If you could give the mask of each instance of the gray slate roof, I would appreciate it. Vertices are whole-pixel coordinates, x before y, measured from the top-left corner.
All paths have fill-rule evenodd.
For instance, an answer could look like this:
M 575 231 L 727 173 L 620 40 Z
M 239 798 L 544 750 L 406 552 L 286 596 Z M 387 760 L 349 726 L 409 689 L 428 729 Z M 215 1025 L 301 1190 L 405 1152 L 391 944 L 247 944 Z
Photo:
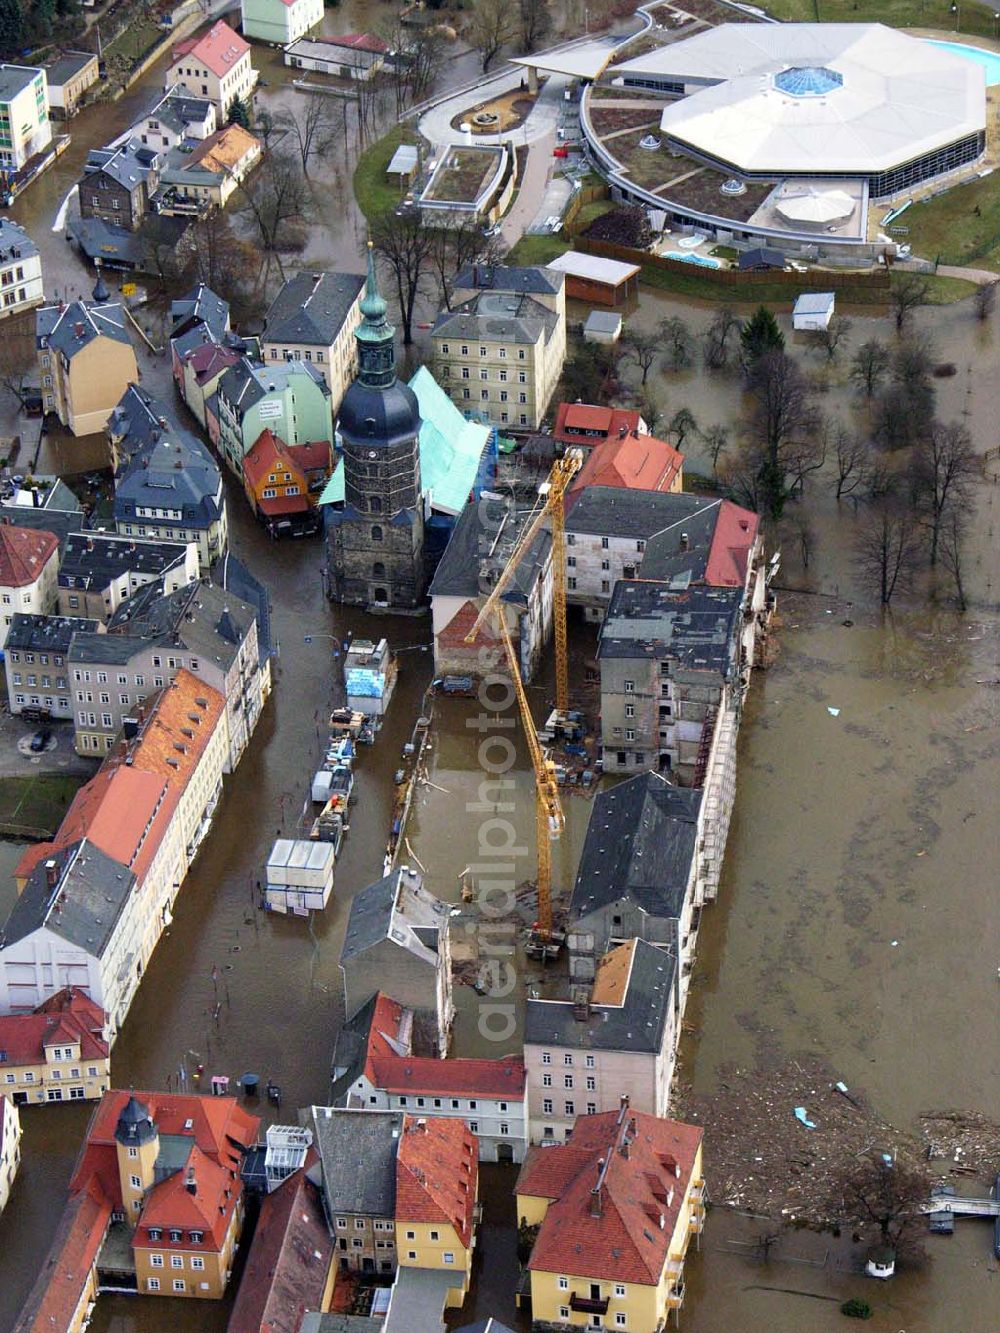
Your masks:
M 131 385 L 113 411 L 107 431 L 117 441 L 124 460 L 117 475 L 114 508 L 114 519 L 128 521 L 134 517 L 137 506 L 182 510 L 181 520 L 160 519 L 161 527 L 173 521 L 184 527 L 208 528 L 219 518 L 224 498 L 218 500 L 221 484 L 220 472 L 206 446 L 189 431 L 177 426 L 165 406 L 137 385 Z
M 729 678 L 735 661 L 742 589 L 695 586 L 676 592 L 666 583 L 647 581 L 644 567 L 642 581 L 620 580 L 616 582 L 601 633 L 598 652 L 598 658 L 674 660 L 681 669 L 707 671 Z
M 700 789 L 674 787 L 657 773 L 644 773 L 619 783 L 595 797 L 569 910 L 569 919 L 574 922 L 627 896 L 655 917 L 679 917 L 696 852 L 698 815 L 703 794 Z
M 264 341 L 292 344 L 309 344 L 325 348 L 331 346 L 337 338 L 352 307 L 364 287 L 365 279 L 361 275 L 336 272 L 310 272 L 299 273 L 287 281 L 270 306 L 265 319 Z
M 246 565 L 228 551 L 221 563 L 214 566 L 213 575 L 219 588 L 232 594 L 242 602 L 253 608 L 257 616 L 258 654 L 261 667 L 277 650 L 273 635 L 270 599 L 266 588 L 251 573 Z
M 229 327 L 229 304 L 204 283 L 200 283 L 183 297 L 171 302 L 170 313 L 173 335 L 177 332 L 178 325 L 188 326 L 192 321 L 207 327 L 214 336 L 217 341 L 221 341 Z
M 79 52 L 69 51 L 63 53 L 45 67 L 47 80 L 49 88 L 62 86 L 70 81 L 92 62 L 97 58 L 92 52 Z
M 484 291 L 438 316 L 432 336 L 459 339 L 511 342 L 532 345 L 550 336 L 557 324 L 557 316 L 529 296 L 491 291 Z
M 39 251 L 25 229 L 8 217 L 0 217 L 0 264 L 5 264 L 13 260 L 31 258 L 38 255 Z
M 630 537 L 647 541 L 646 554 L 643 561 L 643 577 L 646 578 L 650 539 L 661 530 L 681 521 L 688 532 L 695 515 L 710 510 L 717 514 L 721 502 L 705 500 L 691 494 L 654 492 L 615 487 L 591 486 L 583 490 L 573 502 L 566 517 L 566 532 L 571 533 L 605 536 Z M 714 517 L 711 526 L 714 532 Z
M 62 306 L 58 305 L 41 307 L 36 311 L 36 338 L 40 346 L 46 345 L 62 354 L 69 360 L 101 335 L 127 345 L 132 345 L 126 329 L 122 305 L 118 302 L 95 303 L 81 300 Z
M 155 170 L 157 162 L 157 152 L 142 144 L 141 140 L 134 138 L 114 149 L 91 149 L 84 165 L 84 180 L 90 175 L 101 172 L 130 192 L 139 185 L 148 184 L 151 173 Z
M 628 985 L 622 1005 L 591 1005 L 586 1019 L 577 1018 L 573 1001 L 529 999 L 526 1004 L 524 1039 L 526 1045 L 549 1045 L 586 1050 L 623 1050 L 650 1054 L 659 1051 L 675 996 L 677 981 L 677 961 L 675 956 L 641 939 L 637 939 Z
M 394 1218 L 396 1193 L 396 1161 L 404 1120 L 403 1113 L 386 1111 L 359 1111 L 313 1106 L 311 1114 L 314 1143 L 319 1153 L 323 1172 L 323 1187 L 329 1216 L 347 1213 Z
M 128 572 L 146 575 L 160 575 L 184 560 L 186 547 L 183 543 L 145 540 L 103 533 L 90 532 L 73 534 L 67 540 L 59 570 L 58 581 L 60 587 L 101 591 L 114 579 Z
M 252 406 L 273 391 L 283 391 L 294 377 L 304 376 L 314 381 L 328 397 L 330 391 L 320 371 L 311 363 L 300 361 L 277 361 L 266 364 L 257 364 L 246 354 L 240 361 L 229 367 L 218 382 L 218 396 L 229 404 L 240 419 Z
M 9 101 L 31 84 L 39 72 L 38 68 L 5 63 L 0 65 L 0 103 Z
M 44 925 L 57 935 L 94 956 L 100 956 L 110 940 L 115 925 L 136 882 L 132 872 L 84 839 L 54 853 L 48 859 L 57 861 L 60 877 L 55 891 L 48 887 L 44 861 L 39 863 L 29 878 L 23 892 L 15 903 L 0 934 L 0 947 L 21 940 Z M 58 898 L 59 910 L 54 910 Z
M 399 1265 L 393 1287 L 383 1333 L 445 1333 L 444 1313 L 449 1289 L 454 1286 L 455 1278 L 446 1270 Z
M 478 263 L 463 268 L 454 280 L 454 290 L 476 289 L 525 294 L 543 294 L 554 295 L 565 286 L 565 274 L 545 267 L 519 267 Z
M 524 506 L 512 508 L 506 498 L 484 498 L 468 503 L 462 511 L 431 583 L 430 595 L 445 595 L 475 598 L 480 595 L 480 568 L 487 563 L 496 575 L 503 569 L 532 511 Z M 503 597 L 505 601 L 523 605 L 549 555 L 551 548 L 551 533 L 542 529 L 520 561 L 516 572 Z
M 15 613 L 8 629 L 5 650 L 24 650 L 65 654 L 75 633 L 99 632 L 100 622 L 96 619 Z
M 362 954 L 390 936 L 399 947 L 407 948 L 430 964 L 434 961 L 436 938 L 439 931 L 448 927 L 449 908 L 423 887 L 422 877 L 415 871 L 406 872 L 401 866 L 382 879 L 365 888 L 353 898 L 341 955 L 341 963 Z

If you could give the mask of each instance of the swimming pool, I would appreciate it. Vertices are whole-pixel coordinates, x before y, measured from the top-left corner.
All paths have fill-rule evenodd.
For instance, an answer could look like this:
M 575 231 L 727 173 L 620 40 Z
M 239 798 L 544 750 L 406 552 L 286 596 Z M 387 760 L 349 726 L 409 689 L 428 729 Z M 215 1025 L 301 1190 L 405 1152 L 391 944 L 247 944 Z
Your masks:
M 990 51 L 981 48 L 959 43 L 940 41 L 931 41 L 930 44 L 946 52 L 975 62 L 981 65 L 986 73 L 986 82 L 988 86 L 1000 85 L 1000 56 Z
M 721 267 L 721 262 L 714 257 L 678 251 L 666 253 L 665 258 L 681 261 L 703 267 L 717 269 Z

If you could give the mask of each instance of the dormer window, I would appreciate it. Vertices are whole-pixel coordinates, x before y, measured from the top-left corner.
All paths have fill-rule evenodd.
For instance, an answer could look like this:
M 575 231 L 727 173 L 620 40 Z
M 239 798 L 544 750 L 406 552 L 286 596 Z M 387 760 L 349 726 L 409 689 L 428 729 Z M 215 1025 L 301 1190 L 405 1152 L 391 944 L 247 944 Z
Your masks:
M 171 1229 L 169 1232 L 169 1239 L 171 1243 L 180 1243 L 182 1239 L 182 1232 L 178 1229 Z
M 201 1244 L 204 1238 L 204 1234 L 202 1231 L 194 1230 L 189 1232 L 189 1238 L 191 1243 L 196 1244 Z
M 162 1228 L 150 1228 L 148 1232 L 149 1240 L 152 1242 L 159 1242 L 162 1238 Z

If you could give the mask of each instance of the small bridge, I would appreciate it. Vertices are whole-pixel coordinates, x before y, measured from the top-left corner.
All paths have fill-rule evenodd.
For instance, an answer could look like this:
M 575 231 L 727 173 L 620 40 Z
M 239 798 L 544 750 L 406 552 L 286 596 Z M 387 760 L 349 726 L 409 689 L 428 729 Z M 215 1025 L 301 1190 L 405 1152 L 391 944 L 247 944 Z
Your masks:
M 939 1194 L 931 1196 L 931 1201 L 924 1211 L 936 1213 L 949 1212 L 955 1216 L 990 1217 L 1000 1217 L 1000 1201 L 988 1198 L 956 1196 L 952 1195 Z

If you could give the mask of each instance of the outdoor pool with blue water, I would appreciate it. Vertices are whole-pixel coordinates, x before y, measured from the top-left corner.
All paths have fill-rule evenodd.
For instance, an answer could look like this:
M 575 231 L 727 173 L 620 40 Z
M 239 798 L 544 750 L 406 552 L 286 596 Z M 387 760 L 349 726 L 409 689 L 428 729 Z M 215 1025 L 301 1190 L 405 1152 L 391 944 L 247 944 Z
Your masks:
M 713 257 L 696 254 L 675 251 L 666 253 L 665 257 L 673 260 L 677 260 L 707 268 L 717 269 L 721 267 L 721 262 Z
M 1000 84 L 1000 55 L 994 53 L 982 48 L 958 43 L 942 41 L 931 41 L 930 44 L 948 53 L 976 62 L 984 68 L 986 75 L 986 82 L 988 86 Z

